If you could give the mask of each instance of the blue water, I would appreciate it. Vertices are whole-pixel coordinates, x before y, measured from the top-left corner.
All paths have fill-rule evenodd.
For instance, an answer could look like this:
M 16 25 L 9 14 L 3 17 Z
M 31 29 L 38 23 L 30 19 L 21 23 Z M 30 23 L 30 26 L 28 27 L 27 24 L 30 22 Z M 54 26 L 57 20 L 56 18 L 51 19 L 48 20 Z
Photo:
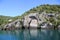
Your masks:
M 60 40 L 60 30 L 40 30 L 34 29 L 36 30 L 19 30 L 7 31 L 0 31 L 0 40 Z

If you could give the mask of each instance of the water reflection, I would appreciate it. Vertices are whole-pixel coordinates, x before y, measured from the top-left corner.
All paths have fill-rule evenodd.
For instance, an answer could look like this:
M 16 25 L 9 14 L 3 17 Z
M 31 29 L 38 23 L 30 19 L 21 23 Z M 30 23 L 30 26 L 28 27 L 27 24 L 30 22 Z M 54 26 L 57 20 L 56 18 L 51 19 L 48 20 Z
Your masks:
M 19 30 L 7 31 L 0 31 L 0 40 L 60 40 L 60 30 L 40 30 L 34 29 L 36 30 Z
M 36 37 L 38 34 L 38 30 L 37 29 L 35 30 L 30 30 L 30 34 L 32 37 Z

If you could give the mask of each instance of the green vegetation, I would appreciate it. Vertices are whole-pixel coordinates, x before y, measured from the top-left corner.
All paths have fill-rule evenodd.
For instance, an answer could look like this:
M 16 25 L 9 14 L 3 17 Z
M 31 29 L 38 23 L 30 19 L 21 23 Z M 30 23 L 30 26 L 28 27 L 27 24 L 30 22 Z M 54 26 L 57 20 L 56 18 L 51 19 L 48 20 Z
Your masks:
M 50 13 L 55 12 L 53 13 L 59 12 L 60 14 L 60 5 L 51 5 L 45 4 L 47 5 L 41 5 L 31 9 L 23 14 L 21 15 L 23 16 L 27 15 L 31 13 L 40 12 L 46 11 L 46 13 Z
M 4 16 L 0 15 L 0 26 L 1 26 L 8 23 L 9 21 L 7 20 L 12 19 L 12 17 L 6 16 Z
M 59 24 L 60 25 L 60 15 L 60 5 L 51 5 L 45 4 L 47 5 L 41 5 L 31 9 L 23 14 L 22 16 L 25 16 L 31 13 L 34 13 L 39 12 L 40 13 L 44 11 L 47 13 L 55 13 L 59 13 L 59 14 L 58 14 L 59 16 L 56 17 L 56 19 L 52 18 L 48 18 L 50 19 L 46 21 L 49 22 L 47 21 L 51 22 L 56 28 Z
M 45 4 L 47 5 L 41 5 L 33 8 L 29 10 L 20 16 L 13 17 L 5 16 L 1 16 L 0 14 L 0 26 L 6 24 L 10 22 L 7 20 L 12 19 L 14 22 L 14 20 L 21 19 L 25 16 L 31 13 L 33 13 L 40 12 L 38 13 L 45 11 L 47 12 L 45 13 L 56 13 L 56 12 L 60 13 L 60 5 L 51 5 Z M 59 23 L 60 25 L 60 16 L 57 17 L 58 21 L 57 22 L 54 18 L 50 18 L 49 22 L 52 22 L 56 27 Z M 47 21 L 48 21 L 48 20 L 47 19 Z

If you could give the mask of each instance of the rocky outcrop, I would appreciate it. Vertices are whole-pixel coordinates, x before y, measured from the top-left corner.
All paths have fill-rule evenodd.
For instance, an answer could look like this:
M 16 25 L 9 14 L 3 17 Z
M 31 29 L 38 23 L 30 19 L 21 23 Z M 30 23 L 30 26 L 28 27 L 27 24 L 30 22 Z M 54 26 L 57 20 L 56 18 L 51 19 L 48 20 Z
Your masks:
M 22 25 L 20 20 L 18 19 L 19 20 L 15 20 L 15 21 L 5 25 L 4 28 L 5 29 L 13 29 L 18 28 L 22 28 Z
M 54 27 L 52 23 L 42 22 L 44 23 L 40 24 L 41 28 L 44 29 L 54 29 Z
M 25 16 L 23 21 L 24 27 L 35 28 L 39 27 L 38 26 L 38 20 L 39 22 L 38 14 L 36 13 L 32 13 L 30 14 L 26 16 Z
M 49 18 L 51 18 L 51 17 L 54 18 L 55 20 L 57 20 L 56 16 L 57 17 L 57 14 L 56 13 L 46 13 L 46 12 L 41 12 L 41 13 L 30 13 L 30 14 L 25 16 L 23 20 L 23 25 L 24 25 L 24 27 L 27 27 L 28 28 L 29 27 L 29 28 L 32 28 L 33 27 L 33 28 L 47 28 L 47 29 L 49 28 L 50 30 L 51 28 L 54 29 L 54 25 L 52 23 L 49 22 Z M 46 22 L 45 24 L 44 22 Z M 41 24 L 43 24 L 41 25 Z M 42 25 L 44 25 L 42 26 Z M 48 21 L 47 21 L 48 20 Z
M 58 25 L 58 29 L 60 29 L 60 25 Z
M 40 13 L 31 13 L 23 17 L 22 21 L 18 19 L 13 22 L 9 23 L 4 26 L 4 28 L 12 28 L 10 29 L 19 28 L 23 28 L 21 27 L 28 28 L 42 28 L 45 29 L 43 28 L 48 29 L 54 29 L 54 25 L 48 21 L 46 19 L 50 20 L 48 19 L 52 17 L 56 20 L 58 15 L 54 13 L 50 13 L 42 12 Z M 58 27 L 60 27 L 59 25 Z

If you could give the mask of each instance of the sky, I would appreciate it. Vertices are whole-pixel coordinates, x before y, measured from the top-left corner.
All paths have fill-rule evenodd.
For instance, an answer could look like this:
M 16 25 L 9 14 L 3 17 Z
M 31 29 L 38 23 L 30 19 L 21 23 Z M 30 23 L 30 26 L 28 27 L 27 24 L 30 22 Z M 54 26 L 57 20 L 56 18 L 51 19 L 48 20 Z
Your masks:
M 34 7 L 44 4 L 56 4 L 60 5 L 60 0 L 0 0 L 0 15 L 9 16 L 17 16 L 21 15 L 25 12 Z

